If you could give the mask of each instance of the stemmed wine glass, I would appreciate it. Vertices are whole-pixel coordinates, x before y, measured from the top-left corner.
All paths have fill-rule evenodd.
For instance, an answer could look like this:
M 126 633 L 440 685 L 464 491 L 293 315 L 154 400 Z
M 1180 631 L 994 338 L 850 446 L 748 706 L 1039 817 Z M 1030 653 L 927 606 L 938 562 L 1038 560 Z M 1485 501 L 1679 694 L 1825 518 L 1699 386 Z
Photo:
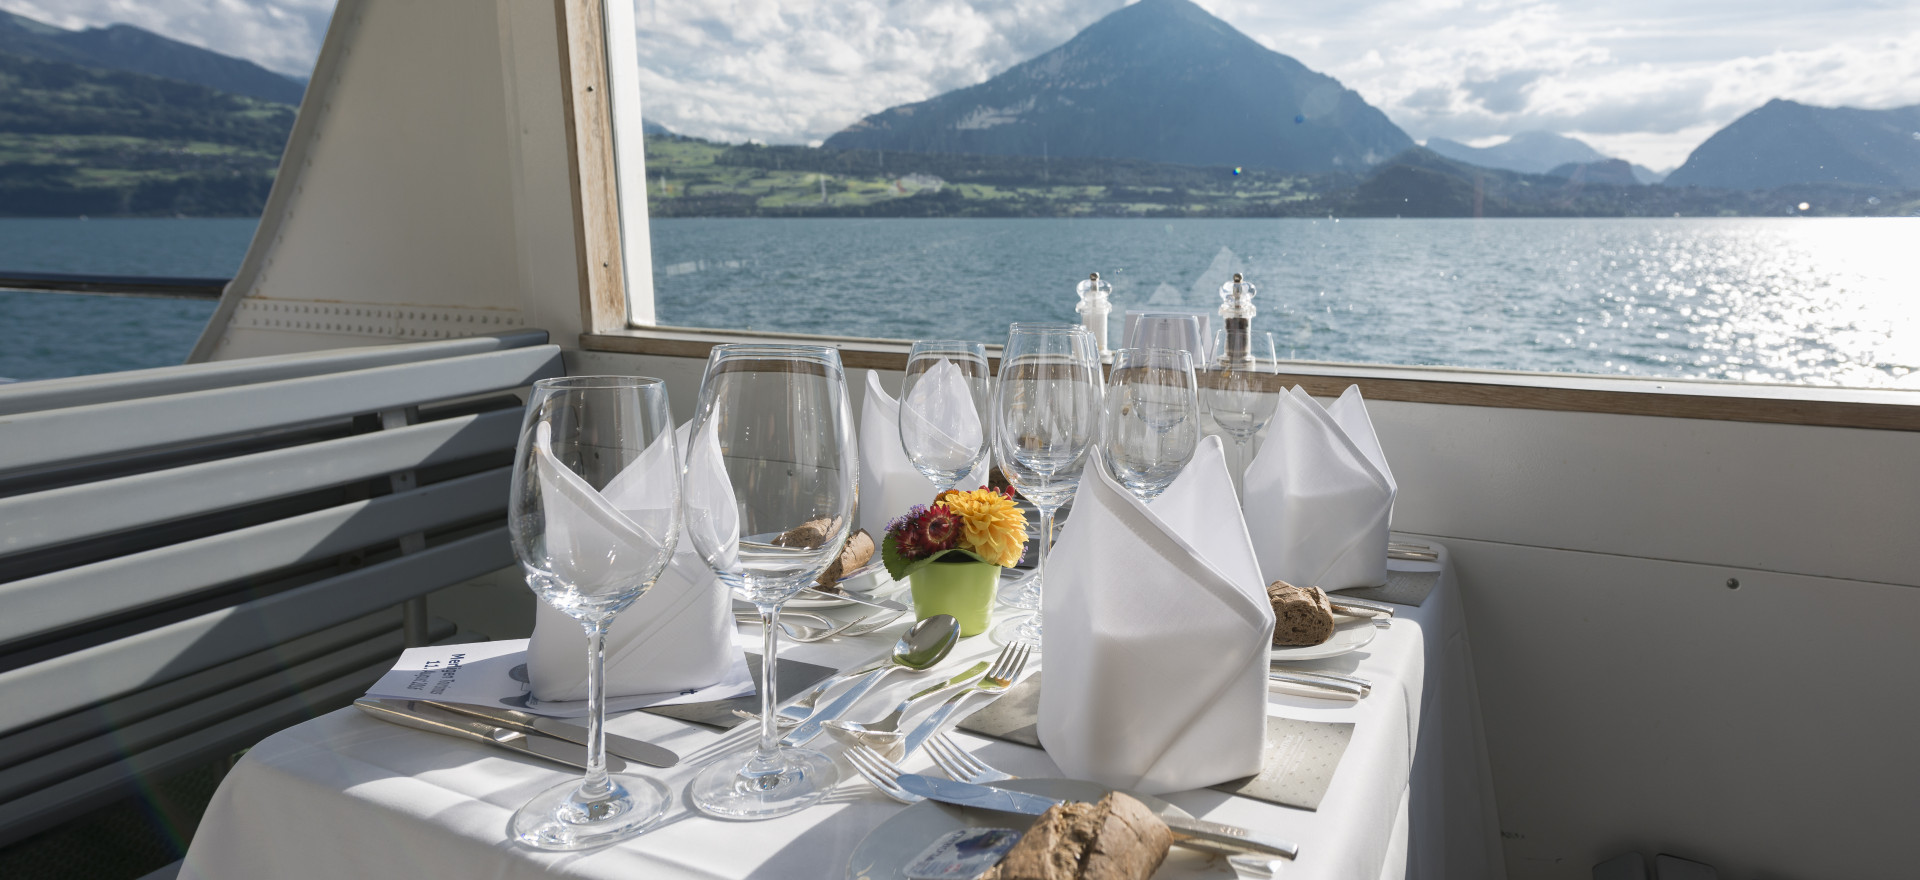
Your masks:
M 605 685 L 603 640 L 613 617 L 649 590 L 672 558 L 680 525 L 680 473 L 666 389 L 660 379 L 621 377 L 570 377 L 540 380 L 532 388 L 517 449 L 509 505 L 510 540 L 532 590 L 546 603 L 581 622 L 588 642 L 588 759 L 585 777 L 543 791 L 516 812 L 509 823 L 513 838 L 526 845 L 547 850 L 575 850 L 598 846 L 640 833 L 665 813 L 669 791 L 656 779 L 607 772 L 604 745 Z
M 758 607 L 764 634 L 760 738 L 752 751 L 722 756 L 701 770 L 689 785 L 693 804 L 710 815 L 739 819 L 770 818 L 803 809 L 826 796 L 840 776 L 832 760 L 821 752 L 781 745 L 776 725 L 778 616 L 783 603 L 815 580 L 839 554 L 849 532 L 857 479 L 856 449 L 844 372 L 836 350 L 823 346 L 736 344 L 713 347 L 689 434 L 685 486 L 687 539 L 735 597 Z
M 1035 571 L 1023 588 L 1005 600 L 1007 604 L 1034 612 L 1026 618 L 996 627 L 995 638 L 1002 643 L 1020 639 L 1039 644 L 1042 638 L 1040 611 L 1046 556 L 1052 540 L 1052 522 L 1055 512 L 1072 497 L 1100 428 L 1102 387 L 1099 356 L 1092 333 L 1077 324 L 1015 323 L 1011 326 L 994 395 L 992 427 L 994 454 L 1014 488 L 1041 512 L 1041 542 Z
M 900 400 L 898 426 L 903 449 L 910 462 L 941 491 L 950 489 L 967 477 L 988 454 L 986 419 L 989 369 L 985 349 L 982 344 L 953 340 L 921 340 L 912 344 Z
M 1243 481 L 1249 442 L 1269 423 L 1277 408 L 1278 398 L 1270 376 L 1278 374 L 1277 347 L 1272 332 L 1251 332 L 1248 337 L 1249 349 L 1246 358 L 1235 359 L 1228 351 L 1226 332 L 1223 328 L 1216 336 L 1214 350 L 1216 354 L 1212 367 L 1200 377 L 1200 399 L 1221 431 L 1234 442 L 1234 461 L 1230 469 L 1237 492 L 1244 492 Z
M 1115 352 L 1104 403 L 1103 462 L 1110 474 L 1143 501 L 1152 501 L 1172 482 L 1195 455 L 1200 435 L 1196 382 L 1187 350 L 1129 348 Z

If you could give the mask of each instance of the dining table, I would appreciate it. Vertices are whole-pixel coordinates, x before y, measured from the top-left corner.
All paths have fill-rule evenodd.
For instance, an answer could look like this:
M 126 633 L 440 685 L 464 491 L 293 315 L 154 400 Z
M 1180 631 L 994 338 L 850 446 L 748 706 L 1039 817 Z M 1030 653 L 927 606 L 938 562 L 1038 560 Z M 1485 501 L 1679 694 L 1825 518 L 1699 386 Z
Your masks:
M 607 731 L 652 742 L 679 753 L 681 762 L 665 770 L 630 764 L 630 771 L 657 777 L 676 794 L 661 823 L 624 842 L 582 852 L 542 852 L 518 845 L 507 837 L 508 818 L 530 797 L 578 772 L 484 745 L 385 723 L 350 706 L 276 733 L 245 753 L 224 779 L 204 814 L 179 875 L 183 878 L 455 878 L 481 880 L 554 876 L 630 880 L 848 877 L 849 859 L 867 834 L 908 808 L 863 781 L 830 736 L 811 743 L 837 757 L 844 778 L 821 803 L 790 815 L 750 823 L 709 817 L 690 806 L 683 789 L 703 763 L 752 744 L 752 723 L 728 732 L 637 710 L 609 717 Z M 1207 788 L 1161 795 L 1199 818 L 1253 828 L 1298 844 L 1298 857 L 1275 865 L 1275 877 L 1300 878 L 1501 878 L 1504 869 L 1466 620 L 1452 559 L 1431 537 L 1394 536 L 1434 547 L 1436 560 L 1392 560 L 1395 575 L 1428 575 L 1432 584 L 1418 605 L 1402 605 L 1368 645 L 1347 654 L 1296 665 L 1365 677 L 1372 692 L 1356 702 L 1270 692 L 1268 715 L 1307 721 L 1352 722 L 1351 738 L 1316 809 L 1293 808 Z M 877 716 L 912 690 L 994 655 L 1000 648 L 985 635 L 963 639 L 946 660 L 922 675 L 895 675 L 856 705 L 849 718 Z M 781 646 L 781 657 L 845 669 L 884 655 L 912 618 L 863 636 Z M 954 730 L 952 739 L 998 770 L 1023 777 L 1054 777 L 1062 774 L 1042 749 Z M 1155 876 L 1235 877 L 1225 858 L 1170 860 Z M 923 748 L 902 762 L 908 771 L 940 775 Z M 758 647 L 758 624 L 741 624 L 737 638 L 743 647 Z M 816 613 L 855 616 L 873 609 L 851 606 Z M 1028 673 L 1045 670 L 1044 651 Z

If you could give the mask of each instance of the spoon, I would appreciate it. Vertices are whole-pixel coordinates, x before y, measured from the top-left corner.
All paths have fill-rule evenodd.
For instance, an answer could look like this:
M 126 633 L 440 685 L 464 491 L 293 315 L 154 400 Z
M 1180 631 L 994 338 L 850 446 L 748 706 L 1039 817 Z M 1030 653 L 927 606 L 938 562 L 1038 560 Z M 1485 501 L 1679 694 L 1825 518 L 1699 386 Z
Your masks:
M 983 660 L 949 679 L 935 684 L 910 696 L 895 707 L 893 711 L 882 719 L 864 724 L 839 720 L 828 722 L 824 725 L 833 738 L 848 746 L 864 745 L 896 761 L 902 757 L 904 734 L 898 731 L 898 724 L 917 701 L 953 687 L 970 683 L 986 672 L 990 663 Z
M 843 679 L 865 676 L 824 708 L 809 714 L 801 725 L 785 736 L 780 743 L 786 746 L 800 746 L 818 735 L 824 722 L 839 717 L 875 685 L 892 672 L 902 669 L 918 671 L 930 668 L 945 659 L 959 640 L 959 623 L 952 615 L 936 614 L 916 623 L 901 636 L 889 657 L 867 667 L 830 679 L 818 686 L 805 699 L 816 699 L 830 686 Z

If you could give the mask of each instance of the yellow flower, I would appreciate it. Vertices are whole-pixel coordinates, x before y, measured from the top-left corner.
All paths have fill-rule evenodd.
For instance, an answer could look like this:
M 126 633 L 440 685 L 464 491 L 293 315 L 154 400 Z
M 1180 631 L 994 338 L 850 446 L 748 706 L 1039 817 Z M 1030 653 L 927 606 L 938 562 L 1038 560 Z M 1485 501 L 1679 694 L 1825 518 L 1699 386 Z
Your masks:
M 1027 538 L 1025 518 L 1012 499 L 1000 491 L 985 488 L 964 492 L 952 490 L 943 493 L 936 503 L 944 504 L 960 517 L 963 527 L 960 546 L 999 566 L 1010 567 L 1016 564 L 1023 554 Z

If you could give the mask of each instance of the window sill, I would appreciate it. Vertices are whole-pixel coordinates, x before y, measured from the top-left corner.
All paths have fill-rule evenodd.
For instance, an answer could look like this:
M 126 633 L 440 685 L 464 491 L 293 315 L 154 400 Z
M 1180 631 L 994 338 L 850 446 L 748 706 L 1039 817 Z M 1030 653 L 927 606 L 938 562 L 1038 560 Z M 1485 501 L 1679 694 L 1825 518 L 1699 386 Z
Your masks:
M 1272 379 L 1274 389 L 1297 384 L 1317 396 L 1336 396 L 1349 385 L 1358 385 L 1366 398 L 1440 405 L 1472 406 L 1920 432 L 1920 391 L 1755 384 L 1719 381 L 1516 372 L 1440 367 L 1387 366 L 1294 361 Z M 580 348 L 592 351 L 704 359 L 712 345 L 737 342 L 799 341 L 839 348 L 845 366 L 855 369 L 903 370 L 911 342 L 759 332 L 659 327 L 581 335 Z

